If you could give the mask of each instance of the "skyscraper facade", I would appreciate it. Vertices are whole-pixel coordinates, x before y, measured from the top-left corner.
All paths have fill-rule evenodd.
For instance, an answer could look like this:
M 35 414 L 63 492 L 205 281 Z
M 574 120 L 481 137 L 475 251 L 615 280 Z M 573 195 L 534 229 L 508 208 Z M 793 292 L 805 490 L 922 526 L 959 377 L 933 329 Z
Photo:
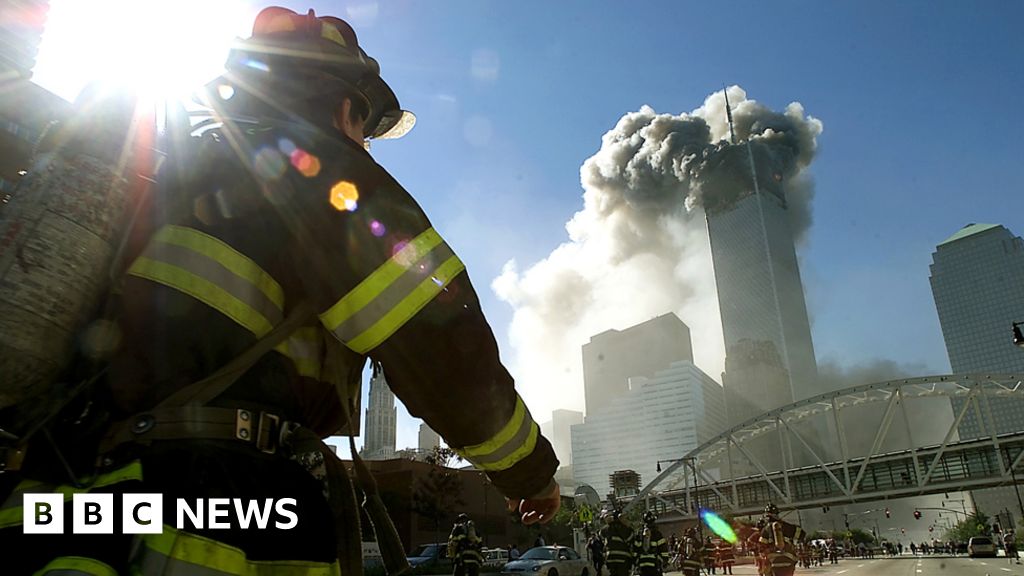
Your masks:
M 58 96 L 35 84 L 29 80 L 44 28 L 49 2 L 45 0 L 6 0 L 0 3 L 0 100 L 0 211 L 8 202 L 18 183 L 30 168 L 31 155 L 35 143 L 50 121 L 61 119 L 70 112 L 70 104 Z
M 668 368 L 671 363 L 678 361 L 693 361 L 689 328 L 672 312 L 622 330 L 609 330 L 594 336 L 582 348 L 586 414 L 587 418 L 600 412 L 612 404 L 615 399 L 629 391 L 629 377 L 642 376 L 653 376 L 656 371 Z
M 723 376 L 723 384 L 734 404 L 729 407 L 731 423 L 736 424 L 755 414 L 824 392 L 817 387 L 817 369 L 805 300 L 782 183 L 768 178 L 758 191 L 739 195 L 737 200 L 707 211 L 707 222 L 722 323 L 726 356 L 726 372 Z M 759 374 L 770 374 L 774 382 L 766 384 L 759 381 Z M 736 406 L 735 399 L 745 399 L 742 406 Z
M 1024 241 L 1001 225 L 989 224 L 969 224 L 936 246 L 930 271 L 930 283 L 952 371 L 956 373 L 1024 373 L 1024 351 L 1013 346 L 1011 328 L 1013 321 L 1024 321 Z M 997 434 L 1024 430 L 1024 402 L 1015 398 L 987 398 Z M 1013 487 L 972 492 L 975 505 L 990 516 L 1008 510 L 1020 511 L 1020 504 Z M 992 433 L 986 430 L 974 410 L 969 408 L 959 427 L 960 439 L 987 437 Z M 953 413 L 957 415 L 963 406 L 964 399 L 954 399 Z
M 397 411 L 395 407 L 395 396 L 388 386 L 383 372 L 375 369 L 370 381 L 369 399 L 366 411 L 366 425 L 364 445 L 361 454 L 366 460 L 382 460 L 394 458 L 396 453 L 396 433 Z
M 0 6 L 0 81 L 6 83 L 17 78 L 28 79 L 31 75 L 42 38 L 49 6 L 49 0 L 5 0 Z
M 417 449 L 421 452 L 428 452 L 440 446 L 440 437 L 438 433 L 433 430 L 425 423 L 421 423 L 418 432 L 418 444 Z
M 551 444 L 559 461 L 559 467 L 571 466 L 572 462 L 571 437 L 571 427 L 584 421 L 583 412 L 561 409 L 552 410 L 552 420 L 541 424 L 541 431 Z
M 602 495 L 610 492 L 609 475 L 618 470 L 634 470 L 648 482 L 656 477 L 658 460 L 678 459 L 723 431 L 726 425 L 725 405 L 721 386 L 689 361 L 678 361 L 649 377 L 630 378 L 630 389 L 604 410 L 586 417 L 585 422 L 571 427 L 573 477 L 577 484 L 589 484 Z

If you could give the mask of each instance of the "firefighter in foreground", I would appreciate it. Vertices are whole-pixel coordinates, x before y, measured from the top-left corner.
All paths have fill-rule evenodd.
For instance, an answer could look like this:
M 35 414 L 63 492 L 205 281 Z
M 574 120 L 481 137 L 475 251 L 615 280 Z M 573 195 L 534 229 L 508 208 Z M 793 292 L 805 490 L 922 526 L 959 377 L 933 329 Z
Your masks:
M 668 566 L 669 560 L 669 553 L 667 541 L 656 525 L 656 516 L 651 510 L 643 513 L 643 524 L 636 532 L 633 539 L 633 553 L 640 576 L 660 576 Z
M 633 557 L 631 545 L 632 537 L 632 531 L 626 523 L 622 520 L 620 511 L 616 509 L 603 512 L 602 517 L 607 525 L 600 531 L 606 553 L 606 564 L 611 576 L 628 576 L 632 567 Z
M 760 532 L 759 542 L 763 556 L 762 565 L 765 574 L 773 576 L 791 576 L 794 572 L 798 559 L 797 553 L 799 546 L 806 540 L 806 535 L 800 527 L 786 522 L 780 519 L 778 508 L 773 504 L 768 504 L 765 509 L 763 520 L 765 525 Z
M 453 576 L 477 576 L 483 560 L 481 553 L 482 542 L 476 532 L 475 525 L 466 514 L 460 514 L 449 537 L 447 549 L 448 555 L 453 561 Z
M 363 142 L 400 133 L 409 119 L 349 25 L 340 19 L 269 7 L 258 14 L 251 37 L 234 47 L 223 77 L 211 84 L 208 101 L 221 125 L 206 131 L 189 161 L 162 177 L 146 243 L 132 255 L 115 316 L 120 342 L 100 382 L 113 422 L 102 439 L 97 476 L 78 491 L 119 493 L 163 493 L 165 520 L 173 519 L 175 498 L 296 499 L 294 528 L 240 529 L 233 520 L 231 529 L 164 526 L 161 534 L 53 538 L 47 545 L 23 545 L 19 496 L 3 512 L 4 574 L 41 573 L 132 574 L 198 573 L 347 574 L 360 570 L 359 512 L 346 504 L 355 499 L 347 475 L 319 439 L 343 430 L 354 407 L 350 393 L 367 359 L 380 364 L 394 393 L 462 456 L 484 472 L 528 524 L 550 520 L 559 507 L 559 488 L 552 478 L 558 462 L 500 362 L 496 343 L 464 266 L 415 201 L 368 153 Z M 22 469 L 27 478 L 35 467 L 31 450 Z M 257 350 L 275 337 L 283 339 L 267 353 Z

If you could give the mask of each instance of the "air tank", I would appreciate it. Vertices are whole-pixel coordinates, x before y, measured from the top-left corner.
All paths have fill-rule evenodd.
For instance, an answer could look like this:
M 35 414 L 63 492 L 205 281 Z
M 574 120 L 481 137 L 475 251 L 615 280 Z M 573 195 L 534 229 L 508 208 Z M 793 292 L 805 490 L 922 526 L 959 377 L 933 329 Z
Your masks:
M 133 185 L 139 181 L 133 177 L 140 133 L 135 97 L 123 94 L 105 95 L 87 88 L 77 101 L 71 117 L 64 123 L 51 125 L 38 147 L 29 170 L 0 214 L 0 409 L 48 391 L 81 345 L 89 324 L 93 320 L 110 284 L 111 266 L 128 226 Z

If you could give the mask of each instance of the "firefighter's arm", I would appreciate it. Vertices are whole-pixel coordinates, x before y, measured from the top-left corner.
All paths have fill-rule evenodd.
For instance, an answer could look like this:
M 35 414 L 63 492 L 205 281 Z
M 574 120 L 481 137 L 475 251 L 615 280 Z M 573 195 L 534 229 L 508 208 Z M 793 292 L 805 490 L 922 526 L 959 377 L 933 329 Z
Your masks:
M 349 158 L 353 162 L 339 164 L 339 168 L 318 178 L 318 191 L 303 198 L 303 227 L 295 257 L 303 259 L 303 283 L 313 299 L 325 328 L 352 350 L 382 363 L 388 384 L 413 416 L 420 417 L 465 459 L 486 472 L 493 485 L 518 504 L 526 522 L 548 520 L 557 511 L 559 492 L 553 478 L 558 462 L 499 359 L 497 344 L 463 264 L 434 227 L 412 197 L 380 167 L 365 158 Z

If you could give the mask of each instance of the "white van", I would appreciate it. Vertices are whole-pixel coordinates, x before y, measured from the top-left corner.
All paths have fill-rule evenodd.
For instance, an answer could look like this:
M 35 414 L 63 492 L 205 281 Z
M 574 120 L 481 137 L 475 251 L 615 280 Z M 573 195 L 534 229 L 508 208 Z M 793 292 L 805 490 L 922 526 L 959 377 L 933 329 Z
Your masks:
M 484 566 L 490 566 L 502 567 L 510 561 L 508 550 L 501 548 L 494 548 L 492 549 L 486 549 L 482 551 Z

